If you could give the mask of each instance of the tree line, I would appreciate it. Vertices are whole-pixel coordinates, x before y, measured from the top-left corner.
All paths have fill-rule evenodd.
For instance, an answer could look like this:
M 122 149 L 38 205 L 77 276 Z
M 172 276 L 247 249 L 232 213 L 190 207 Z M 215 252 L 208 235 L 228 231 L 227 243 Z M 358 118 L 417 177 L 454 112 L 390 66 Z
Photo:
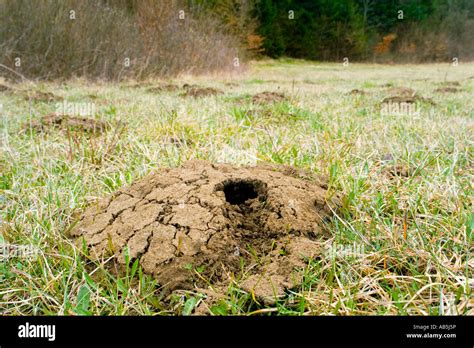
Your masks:
M 230 25 L 238 25 L 239 33 L 246 33 L 249 49 L 255 49 L 255 42 L 260 43 L 260 52 L 271 57 L 280 57 L 285 56 L 317 60 L 339 60 L 346 56 L 356 60 L 382 60 L 437 61 L 449 59 L 455 56 L 465 59 L 472 59 L 474 54 L 472 47 L 474 40 L 474 1 L 470 0 L 201 0 L 196 0 L 191 3 L 205 3 Z
M 435 61 L 449 59 L 455 56 L 461 56 L 466 59 L 472 59 L 474 51 L 474 1 L 470 0 L 285 0 L 279 1 L 261 0 L 255 3 L 255 15 L 259 23 L 257 33 L 264 37 L 263 44 L 264 52 L 272 57 L 287 56 L 318 60 L 338 60 L 348 56 L 356 60 L 381 59 L 420 61 Z

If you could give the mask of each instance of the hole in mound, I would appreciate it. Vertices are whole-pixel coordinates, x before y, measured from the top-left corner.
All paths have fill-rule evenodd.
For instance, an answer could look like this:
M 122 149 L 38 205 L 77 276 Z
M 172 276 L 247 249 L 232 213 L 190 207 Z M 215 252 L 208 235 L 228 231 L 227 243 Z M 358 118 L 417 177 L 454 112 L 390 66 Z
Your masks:
M 257 198 L 265 194 L 265 190 L 266 184 L 258 180 L 244 179 L 229 179 L 220 184 L 217 189 L 223 191 L 227 202 L 233 205 L 238 205 L 243 204 L 248 200 Z
M 241 204 L 250 199 L 258 198 L 258 193 L 254 185 L 250 182 L 242 181 L 236 182 L 231 182 L 224 186 L 224 192 L 227 202 L 231 204 Z

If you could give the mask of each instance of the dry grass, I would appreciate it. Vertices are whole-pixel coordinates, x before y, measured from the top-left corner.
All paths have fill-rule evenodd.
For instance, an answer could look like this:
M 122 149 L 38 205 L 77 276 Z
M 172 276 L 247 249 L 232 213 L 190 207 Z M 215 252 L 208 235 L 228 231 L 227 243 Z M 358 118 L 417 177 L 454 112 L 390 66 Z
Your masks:
M 231 80 L 225 77 L 186 77 L 173 81 L 153 81 L 141 88 L 123 88 L 119 85 L 71 81 L 66 86 L 53 83 L 36 86 L 40 91 L 53 93 L 70 102 L 84 102 L 93 94 L 100 119 L 112 125 L 121 119 L 128 127 L 118 135 L 114 127 L 97 137 L 75 135 L 73 139 L 62 131 L 19 133 L 21 126 L 54 111 L 54 104 L 40 101 L 29 103 L 16 94 L 0 94 L 3 107 L 0 171 L 0 203 L 4 243 L 33 246 L 38 252 L 38 259 L 13 257 L 0 264 L 0 307 L 3 314 L 189 314 L 197 306 L 200 313 L 227 314 L 284 314 L 369 315 L 375 314 L 420 315 L 474 314 L 473 234 L 474 218 L 472 211 L 474 80 L 467 78 L 474 64 L 401 66 L 316 64 L 299 61 L 263 61 L 252 65 L 250 74 Z M 301 167 L 330 177 L 330 188 L 343 194 L 343 209 L 329 224 L 333 239 L 321 242 L 321 248 L 337 252 L 308 261 L 303 286 L 288 291 L 288 296 L 273 306 L 258 304 L 251 294 L 240 290 L 239 284 L 245 273 L 233 275 L 232 287 L 225 289 L 206 288 L 179 292 L 167 299 L 160 298 L 160 288 L 133 263 L 127 274 L 116 277 L 105 265 L 92 263 L 64 236 L 76 213 L 88 203 L 163 166 L 176 166 L 190 158 L 243 163 L 251 153 L 261 160 Z M 380 114 L 380 102 L 386 95 L 386 85 L 415 89 L 422 97 L 434 99 L 435 105 L 420 103 L 417 114 Z M 146 88 L 160 83 L 182 85 L 186 83 L 223 90 L 225 94 L 200 98 L 182 97 L 172 89 L 150 94 Z M 263 105 L 241 102 L 242 98 L 266 91 L 282 92 L 289 100 Z M 434 90 L 445 80 L 459 82 L 461 93 L 440 94 Z M 353 89 L 369 92 L 365 94 L 348 94 Z M 31 85 L 18 85 L 18 89 L 28 89 Z
M 225 33 L 222 23 L 208 15 L 200 13 L 188 6 L 189 2 L 182 0 L 159 2 L 152 0 L 131 1 L 119 0 L 114 1 L 76 0 L 57 1 L 53 0 L 0 0 L 0 61 L 6 66 L 31 78 L 50 79 L 67 78 L 80 76 L 92 79 L 113 79 L 118 80 L 126 78 L 144 79 L 151 77 L 175 76 L 184 73 L 195 74 L 234 70 L 234 58 L 242 62 L 243 58 L 239 53 L 237 39 Z M 4 69 L 0 69 L 0 76 L 17 78 Z

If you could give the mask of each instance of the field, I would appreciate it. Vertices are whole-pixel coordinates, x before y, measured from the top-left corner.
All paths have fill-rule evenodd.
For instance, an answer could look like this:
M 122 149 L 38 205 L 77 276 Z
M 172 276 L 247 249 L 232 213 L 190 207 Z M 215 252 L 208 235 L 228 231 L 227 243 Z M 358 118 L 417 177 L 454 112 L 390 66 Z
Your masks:
M 114 315 L 161 315 L 192 314 L 196 307 L 201 314 L 356 315 L 474 315 L 473 205 L 474 64 L 387 65 L 310 63 L 296 60 L 264 60 L 251 63 L 244 74 L 200 77 L 186 76 L 170 81 L 158 81 L 109 83 L 80 80 L 52 83 L 20 83 L 0 93 L 1 113 L 0 199 L 1 237 L 5 245 L 27 246 L 36 258 L 19 254 L 0 263 L 0 313 L 4 315 L 75 314 Z M 325 244 L 329 253 L 307 261 L 303 283 L 273 304 L 264 304 L 239 286 L 246 274 L 236 274 L 227 289 L 203 288 L 177 291 L 171 296 L 165 296 L 155 279 L 143 273 L 137 262 L 130 262 L 126 272 L 117 274 L 109 266 L 88 260 L 84 250 L 74 245 L 66 233 L 79 214 L 88 204 L 163 167 L 176 167 L 191 158 L 244 165 L 265 162 L 295 166 L 327 178 L 329 190 L 341 195 L 342 207 L 327 226 L 332 236 Z M 68 128 L 40 129 L 35 126 L 40 118 L 57 110 L 57 104 L 94 106 L 96 119 L 106 122 L 96 135 Z M 381 101 L 396 90 L 403 95 L 412 88 L 421 97 L 405 111 L 381 110 Z M 181 88 L 183 84 L 214 88 L 203 92 L 196 88 Z M 260 92 L 277 92 L 255 99 L 251 97 Z

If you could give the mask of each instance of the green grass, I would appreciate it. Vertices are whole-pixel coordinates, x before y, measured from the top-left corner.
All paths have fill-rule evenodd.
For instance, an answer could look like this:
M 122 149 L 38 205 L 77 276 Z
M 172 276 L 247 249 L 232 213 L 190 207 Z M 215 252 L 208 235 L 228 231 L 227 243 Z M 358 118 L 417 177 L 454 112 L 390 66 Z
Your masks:
M 201 99 L 183 98 L 176 92 L 153 94 L 137 88 L 126 89 L 116 84 L 69 81 L 65 87 L 59 83 L 42 83 L 40 89 L 61 95 L 69 102 L 88 102 L 90 93 L 98 96 L 95 102 L 101 118 L 113 126 L 101 136 L 67 135 L 60 131 L 37 133 L 28 129 L 20 133 L 22 125 L 56 109 L 53 103 L 29 103 L 18 96 L 0 95 L 3 106 L 0 169 L 0 218 L 3 243 L 33 246 L 38 252 L 37 259 L 13 257 L 0 262 L 0 313 L 8 315 L 33 314 L 127 315 L 132 314 L 191 314 L 194 308 L 216 315 L 267 314 L 407 315 L 474 314 L 473 203 L 473 160 L 474 80 L 466 79 L 474 64 L 404 66 L 321 64 L 286 60 L 253 63 L 248 75 L 238 77 L 239 87 L 225 87 L 230 78 L 201 77 L 178 80 L 223 89 L 226 95 Z M 81 209 L 89 203 L 162 167 L 178 166 L 185 160 L 196 158 L 217 162 L 228 147 L 255 153 L 259 161 L 287 164 L 307 169 L 328 177 L 330 189 L 342 193 L 343 209 L 329 224 L 332 246 L 363 247 L 363 255 L 325 255 L 308 261 L 303 283 L 274 305 L 266 306 L 238 287 L 245 274 L 237 274 L 227 289 L 208 288 L 177 292 L 167 300 L 154 279 L 142 273 L 138 263 L 127 260 L 127 271 L 117 276 L 113 270 L 87 259 L 87 249 L 75 247 L 65 234 Z M 395 86 L 410 87 L 433 99 L 436 106 L 422 105 L 420 115 L 386 115 L 378 113 L 378 104 L 385 95 L 382 85 L 390 82 Z M 260 106 L 237 100 L 262 91 L 284 92 L 289 98 L 286 102 Z M 433 91 L 446 78 L 462 82 L 463 93 L 440 94 Z M 385 172 L 394 165 L 412 169 L 410 176 L 392 178 Z M 127 122 L 127 128 L 118 136 L 114 126 L 118 119 Z M 374 92 L 365 96 L 349 95 L 349 91 L 356 88 Z M 26 84 L 17 88 L 32 88 Z

